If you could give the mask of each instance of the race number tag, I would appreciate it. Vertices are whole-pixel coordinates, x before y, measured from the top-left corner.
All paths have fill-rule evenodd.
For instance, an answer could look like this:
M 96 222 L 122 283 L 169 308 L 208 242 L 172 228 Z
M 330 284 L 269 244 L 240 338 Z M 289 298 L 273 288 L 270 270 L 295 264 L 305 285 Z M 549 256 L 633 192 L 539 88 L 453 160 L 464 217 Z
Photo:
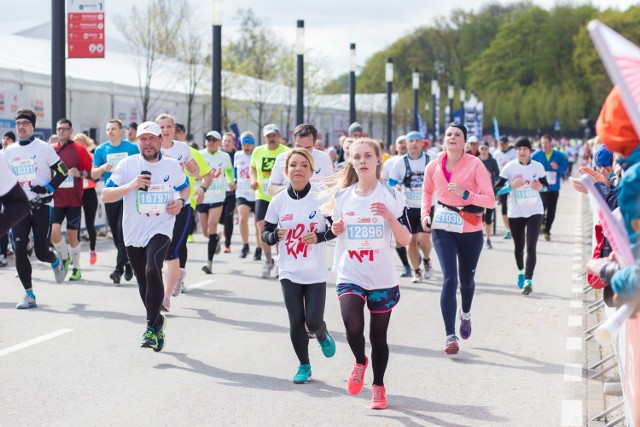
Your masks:
M 138 214 L 161 214 L 166 213 L 166 207 L 169 201 L 169 195 L 171 192 L 171 186 L 164 184 L 158 185 L 150 185 L 148 191 L 145 191 L 138 190 L 136 198 Z
M 237 184 L 237 190 L 242 193 L 245 193 L 253 191 L 250 189 L 251 183 L 248 181 L 239 181 Z
M 380 216 L 345 216 L 346 230 L 346 248 L 349 250 L 372 250 L 384 248 L 384 219 Z
M 268 186 L 269 182 L 270 181 L 266 180 L 262 182 L 262 190 L 264 195 L 268 195 Z
M 127 157 L 128 157 L 128 153 L 124 152 L 122 153 L 116 153 L 108 154 L 106 159 L 108 164 L 110 164 L 115 168 L 120 161 Z
M 437 206 L 435 211 L 434 216 L 431 222 L 431 228 L 441 230 L 457 233 L 463 233 L 463 219 L 458 212 L 453 211 L 447 208 L 441 206 Z
M 404 193 L 406 200 L 408 208 L 421 208 L 421 201 L 422 193 L 421 189 L 405 189 Z
M 515 191 L 516 203 L 519 205 L 531 205 L 536 203 L 539 198 L 539 192 L 528 187 L 528 189 L 519 189 Z
M 74 177 L 70 175 L 68 175 L 64 181 L 60 184 L 59 188 L 74 188 Z
M 557 182 L 557 172 L 553 171 L 548 171 L 546 174 L 549 185 L 555 185 Z
M 16 177 L 19 182 L 31 182 L 36 180 L 35 163 L 33 159 L 27 159 L 22 161 L 12 162 L 12 169 L 13 173 Z
M 209 197 L 212 197 L 217 199 L 222 198 L 224 198 L 225 188 L 225 183 L 221 182 L 212 182 L 207 191 Z

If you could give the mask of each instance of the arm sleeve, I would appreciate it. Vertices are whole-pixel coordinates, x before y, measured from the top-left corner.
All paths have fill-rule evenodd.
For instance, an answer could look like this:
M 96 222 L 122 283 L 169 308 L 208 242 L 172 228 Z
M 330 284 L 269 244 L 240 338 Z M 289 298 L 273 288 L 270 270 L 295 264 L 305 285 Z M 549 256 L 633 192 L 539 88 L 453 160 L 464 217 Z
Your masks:
M 470 203 L 476 206 L 487 208 L 494 208 L 495 204 L 495 195 L 493 190 L 492 183 L 489 173 L 482 163 L 481 161 L 476 163 L 475 179 L 477 188 L 477 192 L 470 192 L 470 196 L 469 199 Z
M 228 183 L 232 183 L 231 184 L 235 182 L 234 169 L 231 160 L 230 156 L 227 155 L 225 162 L 224 169 L 225 176 Z
M 320 233 L 316 233 L 317 243 L 326 242 L 335 239 L 337 236 L 332 232 L 331 227 L 332 221 L 331 217 L 325 217 L 325 219 L 328 223 L 328 226 L 325 232 Z
M 501 176 L 500 176 L 493 189 L 496 194 L 500 189 L 504 187 L 507 182 L 507 179 Z
M 269 245 L 269 246 L 273 246 L 278 243 L 278 231 L 277 224 L 274 224 L 265 220 L 263 231 L 261 235 L 263 241 Z

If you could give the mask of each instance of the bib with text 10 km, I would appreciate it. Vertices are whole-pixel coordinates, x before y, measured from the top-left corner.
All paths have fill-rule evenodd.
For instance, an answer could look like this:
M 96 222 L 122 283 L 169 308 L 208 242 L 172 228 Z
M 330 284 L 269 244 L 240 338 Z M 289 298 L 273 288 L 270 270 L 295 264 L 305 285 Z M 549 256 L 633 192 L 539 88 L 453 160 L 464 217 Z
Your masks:
M 12 169 L 13 173 L 16 177 L 19 182 L 31 182 L 36 180 L 35 163 L 33 159 L 27 159 L 22 161 L 12 162 Z
M 384 219 L 380 216 L 345 216 L 346 230 L 346 249 L 353 250 L 380 249 L 384 247 Z
M 137 205 L 138 213 L 143 214 L 162 214 L 166 212 L 166 206 L 169 201 L 170 186 L 165 184 L 158 185 L 150 185 L 148 191 L 137 190 Z
M 124 152 L 120 153 L 117 153 L 107 154 L 106 160 L 108 164 L 110 164 L 115 168 L 120 161 L 127 157 L 128 157 L 128 153 Z
M 404 194 L 407 202 L 407 206 L 411 208 L 421 208 L 421 203 L 422 191 L 420 188 L 416 189 L 409 189 L 405 188 Z
M 463 219 L 458 212 L 453 211 L 445 207 L 438 206 L 435 211 L 434 216 L 431 222 L 431 228 L 434 229 L 447 231 L 457 233 L 463 233 Z
M 517 189 L 515 192 L 516 201 L 518 205 L 528 205 L 535 204 L 539 197 L 539 192 L 530 188 L 525 189 Z

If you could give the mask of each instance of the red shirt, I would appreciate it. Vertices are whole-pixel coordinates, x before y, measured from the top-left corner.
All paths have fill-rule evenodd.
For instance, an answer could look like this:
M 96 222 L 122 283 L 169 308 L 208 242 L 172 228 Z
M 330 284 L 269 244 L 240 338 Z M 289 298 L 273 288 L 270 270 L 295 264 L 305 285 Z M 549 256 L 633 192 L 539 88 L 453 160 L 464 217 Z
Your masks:
M 92 165 L 92 160 L 90 154 L 82 144 L 75 142 L 71 142 L 61 147 L 59 143 L 52 144 L 52 146 L 62 161 L 69 170 L 75 168 L 80 172 L 86 171 L 90 172 Z M 54 207 L 78 207 L 82 206 L 83 183 L 83 178 L 73 178 L 73 187 L 64 188 L 67 184 L 64 182 L 54 191 Z

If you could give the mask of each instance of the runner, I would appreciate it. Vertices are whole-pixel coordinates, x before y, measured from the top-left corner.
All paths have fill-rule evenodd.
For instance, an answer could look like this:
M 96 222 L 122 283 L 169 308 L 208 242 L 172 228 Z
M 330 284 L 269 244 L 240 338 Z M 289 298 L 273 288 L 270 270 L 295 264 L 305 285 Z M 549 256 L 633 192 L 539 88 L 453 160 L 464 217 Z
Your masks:
M 78 233 L 81 223 L 81 216 L 83 196 L 83 180 L 91 175 L 92 159 L 85 146 L 72 140 L 73 128 L 70 120 L 64 118 L 57 121 L 56 126 L 56 133 L 59 139 L 52 146 L 56 153 L 68 168 L 68 176 L 54 193 L 54 206 L 52 210 L 51 241 L 55 249 L 60 253 L 65 264 L 65 269 L 68 270 L 69 262 L 73 263 L 73 269 L 69 281 L 77 281 L 81 279 L 80 257 L 81 249 Z M 62 235 L 62 224 L 66 217 L 66 231 L 69 247 L 67 247 L 67 242 Z
M 112 119 L 107 122 L 106 129 L 108 141 L 99 145 L 94 152 L 93 165 L 90 177 L 95 180 L 102 178 L 107 182 L 110 177 L 112 171 L 120 161 L 132 155 L 139 154 L 138 145 L 123 139 L 123 131 L 122 122 L 117 119 Z M 133 272 L 127 258 L 127 252 L 124 244 L 122 228 L 123 200 L 116 200 L 105 204 L 105 210 L 107 221 L 113 237 L 113 241 L 117 251 L 116 267 L 109 277 L 116 284 L 120 283 L 122 274 L 128 282 L 133 276 Z
M 9 253 L 8 251 L 9 243 L 9 233 L 5 232 L 4 234 L 0 234 L 0 267 L 4 267 L 8 266 L 8 262 L 7 258 Z M 15 143 L 15 133 L 11 131 L 7 131 L 2 138 L 2 144 L 0 152 L 0 156 L 3 152 L 4 148 L 11 144 Z M 15 178 L 11 172 L 10 174 L 12 178 L 5 182 L 5 185 L 9 186 Z M 0 228 L 1 227 L 6 224 L 0 224 Z M 21 189 L 19 193 L 24 193 Z M 15 222 L 16 221 L 21 218 L 16 218 Z M 8 196 L 9 200 L 12 196 Z M 7 230 L 8 230 L 12 227 L 8 227 Z M 9 173 L 11 171 L 9 168 Z M 9 189 L 10 187 L 5 187 Z
M 399 245 L 408 245 L 411 237 L 404 198 L 399 191 L 379 182 L 382 168 L 378 144 L 371 139 L 361 138 L 351 145 L 349 160 L 344 169 L 337 177 L 333 198 L 328 207 L 332 210 L 333 225 L 332 230 L 338 237 L 335 253 L 333 270 L 337 273 L 337 289 L 347 340 L 355 358 L 355 365 L 348 379 L 347 388 L 350 395 L 358 395 L 364 384 L 364 376 L 369 360 L 365 354 L 364 323 L 364 310 L 365 302 L 370 312 L 370 327 L 371 357 L 374 376 L 372 390 L 371 409 L 384 409 L 387 405 L 384 378 L 389 356 L 389 350 L 386 337 L 392 309 L 399 302 L 400 294 L 391 243 L 392 235 Z
M 467 128 L 457 123 L 451 123 L 444 134 L 444 153 L 433 162 L 429 163 L 425 172 L 421 217 L 423 229 L 432 230 L 432 240 L 443 274 L 443 284 L 440 301 L 442 316 L 445 324 L 446 340 L 444 350 L 446 354 L 455 354 L 459 351 L 458 338 L 455 333 L 456 313 L 460 319 L 460 337 L 467 340 L 471 334 L 471 309 L 475 288 L 475 272 L 483 245 L 482 224 L 482 214 L 486 208 L 492 208 L 495 202 L 489 174 L 479 158 L 464 152 L 464 147 L 467 136 Z M 461 306 L 457 311 L 456 297 L 458 285 L 458 275 L 460 280 Z M 438 202 L 432 219 L 430 214 L 434 192 L 437 196 Z
M 251 187 L 250 166 L 252 153 L 255 146 L 255 137 L 252 132 L 246 131 L 241 134 L 240 138 L 242 151 L 236 153 L 234 159 L 234 174 L 237 180 L 236 195 L 236 200 L 239 218 L 239 225 L 241 237 L 243 245 L 240 255 L 242 259 L 246 258 L 250 252 L 249 243 L 249 228 L 248 224 L 250 212 L 255 214 L 255 192 Z M 256 255 L 260 249 L 261 239 L 255 219 L 254 222 L 256 239 Z
M 201 269 L 207 274 L 212 274 L 212 263 L 214 255 L 220 252 L 220 248 L 221 244 L 220 239 L 221 235 L 217 229 L 222 214 L 226 196 L 226 189 L 228 185 L 235 192 L 235 183 L 232 163 L 229 155 L 220 149 L 222 136 L 216 131 L 209 131 L 206 135 L 205 142 L 206 148 L 200 151 L 210 169 L 211 182 L 204 196 L 204 200 L 197 207 L 198 214 L 204 237 L 208 239 L 207 263 Z
M 26 251 L 30 233 L 32 230 L 35 253 L 39 261 L 50 263 L 57 283 L 63 283 L 67 273 L 60 253 L 56 250 L 51 251 L 48 246 L 51 209 L 54 191 L 68 176 L 67 168 L 50 145 L 33 135 L 36 122 L 36 115 L 31 109 L 21 108 L 15 114 L 16 131 L 19 142 L 12 144 L 5 148 L 3 158 L 12 171 L 30 202 L 31 213 L 13 225 L 13 233 L 15 244 L 15 260 L 17 273 L 25 290 L 25 295 L 21 302 L 17 304 L 16 309 L 27 309 L 37 307 L 36 299 L 32 284 L 32 267 Z
M 224 245 L 224 253 L 231 253 L 231 240 L 233 236 L 234 224 L 234 218 L 236 211 L 236 201 L 235 190 L 231 190 L 231 184 L 227 184 L 224 203 L 220 221 L 224 227 L 224 236 L 225 240 Z M 222 136 L 222 151 L 228 154 L 230 158 L 232 166 L 234 165 L 236 151 L 235 140 L 235 135 L 231 132 L 225 132 Z
M 188 181 L 179 163 L 175 160 L 161 155 L 162 133 L 160 126 L 153 122 L 144 122 L 138 126 L 136 135 L 142 154 L 131 156 L 121 161 L 115 169 L 106 184 L 102 196 L 104 203 L 112 203 L 124 197 L 124 214 L 123 221 L 124 239 L 128 256 L 133 267 L 138 284 L 141 298 L 146 309 L 147 326 L 142 338 L 141 347 L 153 348 L 157 353 L 164 348 L 165 340 L 166 317 L 160 313 L 164 292 L 162 266 L 168 251 L 174 228 L 175 218 L 184 208 L 190 193 Z M 179 193 L 180 198 L 174 199 L 174 191 Z
M 192 211 L 188 202 L 183 207 L 175 218 L 172 238 L 166 254 L 164 276 L 165 295 L 162 304 L 162 310 L 170 312 L 170 296 L 177 296 L 181 293 L 177 289 L 181 287 L 186 275 L 186 270 L 180 267 L 180 254 L 186 252 L 187 237 L 191 226 L 191 219 Z M 162 137 L 161 156 L 177 160 L 184 172 L 189 174 L 193 177 L 200 177 L 200 171 L 199 162 L 195 160 L 190 147 L 186 143 L 175 140 L 175 120 L 171 115 L 161 114 L 156 117 L 155 122 L 161 129 Z M 203 200 L 208 182 L 203 179 L 203 185 L 195 191 L 198 203 Z M 204 163 L 203 158 L 199 161 Z
M 84 215 L 86 228 L 90 245 L 90 256 L 89 261 L 91 265 L 95 265 L 97 261 L 97 254 L 96 250 L 97 234 L 95 224 L 95 220 L 99 204 L 96 191 L 96 182 L 89 176 L 83 180 L 83 189 L 82 204 Z M 96 148 L 95 141 L 83 133 L 78 133 L 73 138 L 74 141 L 83 145 L 87 150 L 93 160 L 93 153 Z
M 430 160 L 428 155 L 422 151 L 422 135 L 416 131 L 411 131 L 406 136 L 408 153 L 400 157 L 394 164 L 387 181 L 389 186 L 396 187 L 403 192 L 408 208 L 408 216 L 410 223 L 412 235 L 408 250 L 409 258 L 414 270 L 414 276 L 411 283 L 419 283 L 423 278 L 427 280 L 432 278 L 432 270 L 430 255 L 432 249 L 430 231 L 426 231 L 422 228 L 420 219 L 421 199 L 425 168 Z M 420 267 L 420 254 L 421 252 L 424 268 L 424 272 Z
M 251 180 L 251 188 L 255 190 L 256 201 L 255 212 L 255 218 L 260 235 L 264 228 L 264 220 L 271 197 L 268 193 L 268 189 L 269 179 L 274 166 L 276 157 L 283 152 L 289 150 L 288 147 L 279 143 L 280 137 L 280 132 L 275 124 L 266 124 L 263 129 L 263 134 L 266 144 L 255 148 L 252 154 L 250 168 Z M 262 278 L 269 278 L 275 266 L 275 263 L 272 257 L 270 246 L 263 242 L 261 244 L 266 259 L 261 272 Z M 253 259 L 260 259 L 257 252 Z
M 502 170 L 507 163 L 515 159 L 516 157 L 515 149 L 509 145 L 509 138 L 503 135 L 499 140 L 499 149 L 494 152 L 493 156 L 498 164 L 500 170 Z M 507 201 L 508 195 L 504 194 L 499 196 L 499 200 L 501 207 L 501 211 L 503 224 L 506 229 L 503 239 L 511 239 L 511 233 L 509 227 L 509 221 L 507 213 L 508 205 Z
M 12 172 L 10 168 L 4 160 L 4 151 L 0 151 L 0 237 L 6 237 L 11 227 L 26 217 L 29 213 L 29 202 L 16 177 Z M 6 263 L 6 253 L 4 259 Z M 5 264 L 0 266 L 7 266 Z
M 514 251 L 518 272 L 517 284 L 523 295 L 529 295 L 533 289 L 532 279 L 536 263 L 536 249 L 540 227 L 542 223 L 543 206 L 539 191 L 549 185 L 545 177 L 546 173 L 543 165 L 531 158 L 532 146 L 528 138 L 522 136 L 516 140 L 515 147 L 518 159 L 509 162 L 501 172 L 499 180 L 495 186 L 496 192 L 508 182 L 511 190 L 508 194 L 508 212 L 510 227 L 514 242 Z M 525 243 L 527 251 L 526 268 L 525 268 L 524 255 Z
M 326 295 L 326 253 L 325 242 L 335 237 L 327 225 L 320 211 L 322 203 L 319 189 L 313 186 L 310 181 L 316 170 L 313 157 L 308 148 L 295 148 L 286 152 L 284 163 L 284 174 L 289 181 L 288 188 L 274 196 L 267 210 L 262 238 L 265 243 L 272 246 L 278 243 L 280 255 L 278 259 L 279 276 L 290 325 L 290 338 L 300 364 L 292 382 L 299 384 L 306 383 L 311 379 L 311 369 L 308 350 L 309 338 L 305 325 L 310 333 L 315 335 L 325 357 L 330 358 L 335 354 L 335 343 L 329 332 L 323 319 Z
M 500 169 L 497 162 L 490 153 L 489 144 L 484 143 L 479 146 L 479 157 L 482 162 L 489 173 L 491 179 L 492 185 L 495 185 L 499 179 Z M 485 227 L 485 231 L 486 239 L 485 246 L 488 250 L 493 248 L 491 240 L 493 220 L 495 212 L 495 208 L 487 208 L 484 213 L 483 220 Z

